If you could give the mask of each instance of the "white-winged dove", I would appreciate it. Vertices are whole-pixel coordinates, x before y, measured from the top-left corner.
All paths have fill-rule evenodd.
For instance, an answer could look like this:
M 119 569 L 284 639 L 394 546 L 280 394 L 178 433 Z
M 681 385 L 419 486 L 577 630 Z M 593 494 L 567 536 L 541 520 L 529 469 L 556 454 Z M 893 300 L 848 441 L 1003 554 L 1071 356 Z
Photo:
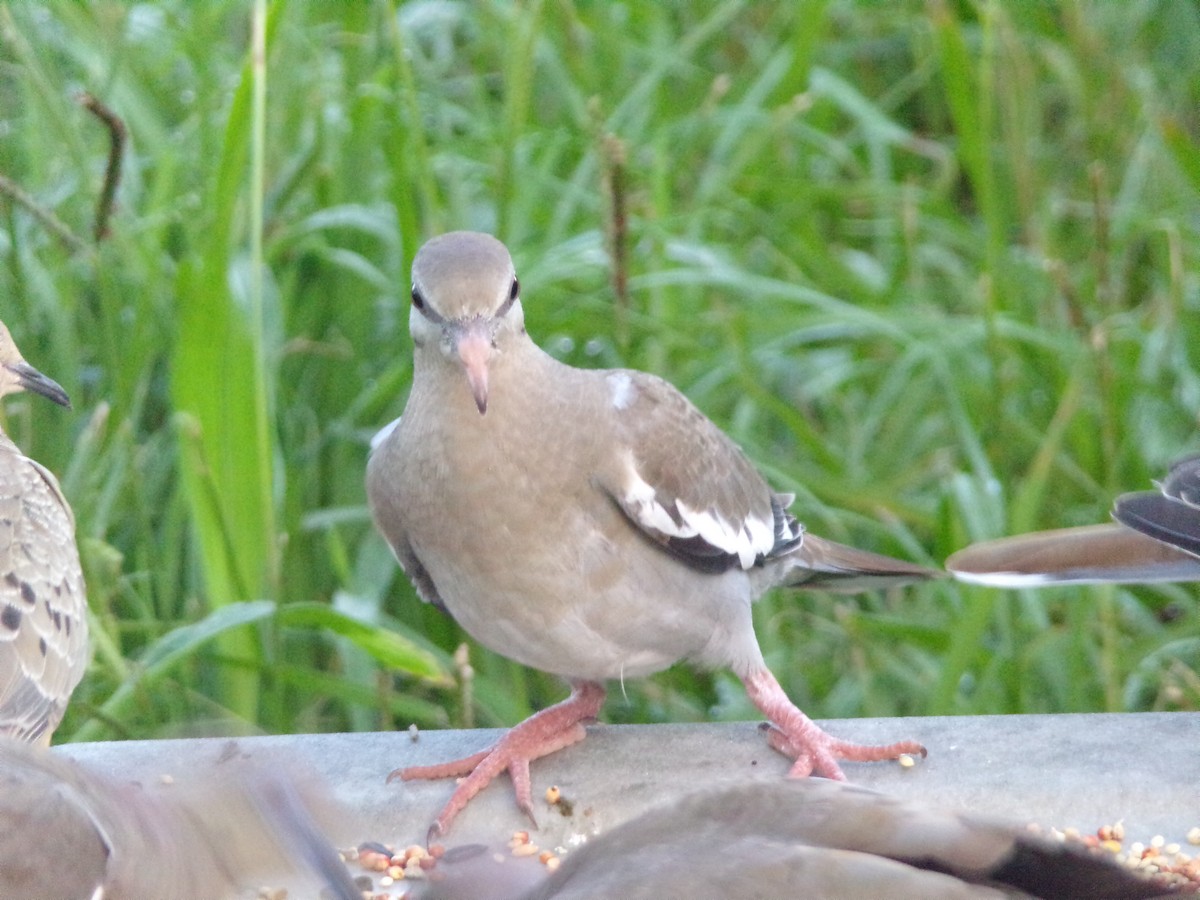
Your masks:
M 208 900 L 245 895 L 262 877 L 304 874 L 318 878 L 330 900 L 359 900 L 362 896 L 315 817 L 329 819 L 336 815 L 310 777 L 289 777 L 286 765 L 267 767 L 233 757 L 204 770 L 192 770 L 173 783 L 138 784 L 118 781 L 46 749 L 0 737 L 0 897 L 135 900 Z
M 663 897 L 819 897 L 828 900 L 865 900 L 887 896 L 934 899 L 1051 897 L 1084 900 L 1127 900 L 1163 896 L 1170 888 L 1119 865 L 1111 854 L 1037 835 L 1028 828 L 893 797 L 846 784 L 812 779 L 779 785 L 761 781 L 712 788 L 658 807 L 570 852 L 556 872 L 520 900 L 588 900 L 617 897 L 627 900 L 656 900 Z
M 1112 512 L 1114 523 L 1044 531 L 976 543 L 952 555 L 944 565 L 958 580 L 1001 587 L 1036 587 L 1062 584 L 1175 582 L 1200 580 L 1200 456 L 1192 456 L 1175 463 L 1158 491 L 1132 492 L 1117 497 Z
M 0 734 L 46 744 L 61 720 L 70 695 L 83 676 L 90 656 L 85 588 L 75 540 L 75 519 L 54 475 L 37 462 L 23 455 L 9 438 L 0 431 Z M 58 384 L 25 362 L 6 327 L 0 322 L 0 396 L 26 389 L 68 407 L 68 396 Z
M 671 385 L 655 376 L 631 370 L 582 370 L 563 364 L 541 350 L 526 334 L 517 280 L 509 251 L 485 233 L 453 232 L 428 241 L 414 259 L 410 329 L 414 344 L 414 382 L 402 417 L 381 437 L 368 462 L 366 484 L 373 518 L 422 598 L 446 609 L 476 640 L 509 658 L 571 680 L 571 697 L 523 721 L 490 750 L 445 765 L 404 769 L 392 774 L 405 779 L 466 775 L 430 831 L 437 834 L 496 774 L 508 769 L 521 807 L 532 819 L 528 762 L 581 739 L 605 698 L 603 681 L 648 675 L 682 660 L 733 670 L 770 723 L 769 743 L 795 760 L 791 774 L 843 778 L 838 760 L 881 760 L 925 751 L 913 740 L 873 748 L 829 736 L 792 704 L 765 664 L 754 633 L 750 604 L 774 586 L 852 589 L 920 580 L 936 573 L 922 567 L 843 546 L 808 534 L 787 510 L 793 497 L 773 492 L 738 447 Z

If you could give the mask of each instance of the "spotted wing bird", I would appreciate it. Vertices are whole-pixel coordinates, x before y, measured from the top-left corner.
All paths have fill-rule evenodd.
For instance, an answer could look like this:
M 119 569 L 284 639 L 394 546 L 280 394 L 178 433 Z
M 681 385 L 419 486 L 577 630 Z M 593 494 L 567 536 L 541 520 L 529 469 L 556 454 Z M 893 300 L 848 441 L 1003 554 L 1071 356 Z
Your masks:
M 21 740 L 46 744 L 60 721 L 70 696 L 82 677 L 89 660 L 89 646 L 85 588 L 75 539 L 75 519 L 54 475 L 36 461 L 25 456 L 4 432 L 0 432 L 0 732 Z M 62 387 L 24 361 L 7 328 L 0 322 L 0 396 L 22 391 L 36 393 L 67 407 L 70 401 Z

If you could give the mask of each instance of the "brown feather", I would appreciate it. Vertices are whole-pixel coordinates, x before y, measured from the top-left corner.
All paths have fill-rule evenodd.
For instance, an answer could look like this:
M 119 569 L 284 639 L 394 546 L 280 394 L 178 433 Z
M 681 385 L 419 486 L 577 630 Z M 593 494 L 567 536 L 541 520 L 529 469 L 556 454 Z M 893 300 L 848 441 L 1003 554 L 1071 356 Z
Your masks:
M 999 586 L 1032 586 L 1036 584 L 1175 581 L 1200 580 L 1200 559 L 1117 523 L 1046 531 L 977 543 L 951 556 L 946 562 L 946 569 L 960 579 Z

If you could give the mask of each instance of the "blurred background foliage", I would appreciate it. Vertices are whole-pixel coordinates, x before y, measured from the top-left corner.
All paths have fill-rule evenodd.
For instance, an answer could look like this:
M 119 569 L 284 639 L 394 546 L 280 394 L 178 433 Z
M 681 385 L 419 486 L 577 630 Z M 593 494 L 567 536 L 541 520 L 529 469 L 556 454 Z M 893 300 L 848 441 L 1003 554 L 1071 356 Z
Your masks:
M 494 231 L 514 249 L 534 339 L 573 365 L 647 368 L 672 380 L 742 444 L 814 532 L 935 565 L 968 541 L 1031 529 L 1103 521 L 1115 493 L 1147 487 L 1174 458 L 1198 448 L 1200 325 L 1200 6 L 1190 0 L 1001 3 L 996 0 L 596 3 L 574 0 L 294 3 L 60 1 L 0 4 L 0 312 L 28 358 L 72 393 L 71 414 L 23 396 L 6 404 L 6 430 L 59 475 L 76 512 L 98 648 L 59 739 L 507 724 L 563 695 L 563 684 L 468 645 L 452 621 L 418 602 L 367 519 L 362 482 L 370 435 L 401 411 L 410 378 L 407 265 L 425 238 L 453 227 Z M 766 658 L 798 704 L 816 717 L 1198 708 L 1200 691 L 1197 593 L 1191 586 L 1002 592 L 940 584 L 861 597 L 772 594 L 755 609 Z M 679 668 L 615 692 L 605 711 L 611 722 L 755 718 L 732 676 Z M 125 125 L 119 183 L 110 207 L 103 199 L 112 135 L 104 109 Z

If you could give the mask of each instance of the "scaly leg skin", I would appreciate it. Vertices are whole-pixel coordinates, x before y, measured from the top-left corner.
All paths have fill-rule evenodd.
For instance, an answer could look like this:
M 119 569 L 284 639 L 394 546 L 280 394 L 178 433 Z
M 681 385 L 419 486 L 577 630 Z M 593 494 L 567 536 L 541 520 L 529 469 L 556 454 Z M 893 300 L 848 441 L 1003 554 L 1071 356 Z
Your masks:
M 518 806 L 537 827 L 533 809 L 529 765 L 532 761 L 582 740 L 587 735 L 583 723 L 597 717 L 607 692 L 602 684 L 589 681 L 572 682 L 572 692 L 567 699 L 535 714 L 512 728 L 491 748 L 448 763 L 397 769 L 389 774 L 387 782 L 465 776 L 429 830 L 428 842 L 446 833 L 452 821 L 474 796 L 490 783 L 495 776 L 507 769 L 512 780 Z
M 770 671 L 764 668 L 752 672 L 742 679 L 749 697 L 770 721 L 766 726 L 768 742 L 772 748 L 794 760 L 788 777 L 805 777 L 814 773 L 835 780 L 846 780 L 837 760 L 863 762 L 894 759 L 904 754 L 926 756 L 926 748 L 914 741 L 904 741 L 882 746 L 861 745 L 835 738 L 823 730 L 792 703 Z

